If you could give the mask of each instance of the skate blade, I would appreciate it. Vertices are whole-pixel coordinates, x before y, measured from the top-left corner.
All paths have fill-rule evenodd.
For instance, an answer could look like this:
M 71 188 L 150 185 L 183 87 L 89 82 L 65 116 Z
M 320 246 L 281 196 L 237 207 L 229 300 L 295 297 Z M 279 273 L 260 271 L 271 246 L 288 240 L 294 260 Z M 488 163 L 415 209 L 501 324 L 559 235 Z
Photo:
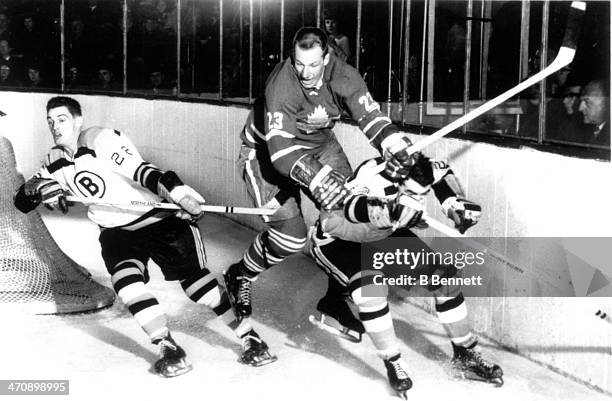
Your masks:
M 341 329 L 330 325 L 325 322 L 325 315 L 322 315 L 320 319 L 312 315 L 310 315 L 308 319 L 312 324 L 321 329 L 341 338 L 352 342 L 357 343 L 361 342 L 361 333 L 344 327 Z
M 462 380 L 466 380 L 483 383 L 484 384 L 490 385 L 494 387 L 499 387 L 503 386 L 504 382 L 502 377 L 493 378 L 487 379 L 479 376 L 475 374 L 470 374 L 463 372 L 453 372 L 452 376 L 456 379 Z
M 260 360 L 254 361 L 249 362 L 242 359 L 243 358 L 239 359 L 239 362 L 246 365 L 253 367 L 259 367 L 267 365 L 275 362 L 278 360 L 277 356 L 269 354 L 267 351 Z
M 397 391 L 396 393 L 398 397 L 403 399 L 404 400 L 408 400 L 407 391 Z
M 189 372 L 193 369 L 192 365 L 182 362 L 184 363 L 180 366 L 174 369 L 158 368 L 156 366 L 155 370 L 158 376 L 165 378 L 170 378 L 179 376 L 185 374 Z

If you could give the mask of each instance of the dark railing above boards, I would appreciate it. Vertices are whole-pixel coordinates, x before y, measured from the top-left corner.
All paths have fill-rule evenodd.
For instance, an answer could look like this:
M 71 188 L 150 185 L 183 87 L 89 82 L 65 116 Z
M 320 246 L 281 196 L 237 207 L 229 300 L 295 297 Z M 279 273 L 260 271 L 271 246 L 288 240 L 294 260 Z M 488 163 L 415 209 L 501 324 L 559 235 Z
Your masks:
M 406 127 L 441 128 L 544 68 L 555 57 L 563 37 L 570 3 L 566 1 L 390 0 L 29 0 L 3 0 L 0 9 L 0 88 L 10 88 L 170 98 L 186 101 L 209 101 L 249 105 L 263 90 L 267 75 L 277 63 L 290 54 L 293 34 L 300 26 L 315 25 L 327 30 L 337 55 L 359 70 L 374 97 L 393 121 Z M 501 137 L 546 149 L 568 149 L 568 154 L 585 154 L 578 148 L 590 149 L 595 158 L 609 158 L 609 128 L 601 122 L 609 120 L 610 2 L 588 2 L 583 31 L 573 63 L 466 125 L 460 131 L 502 142 Z M 606 137 L 595 135 L 599 127 Z

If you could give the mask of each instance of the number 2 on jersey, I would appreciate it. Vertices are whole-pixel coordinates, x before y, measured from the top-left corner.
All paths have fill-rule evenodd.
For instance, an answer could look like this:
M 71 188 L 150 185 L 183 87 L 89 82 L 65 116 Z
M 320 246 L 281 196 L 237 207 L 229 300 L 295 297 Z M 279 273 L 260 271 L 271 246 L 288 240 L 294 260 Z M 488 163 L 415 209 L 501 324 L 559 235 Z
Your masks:
M 373 100 L 370 93 L 369 92 L 359 98 L 358 102 L 363 105 L 367 112 L 369 113 L 375 110 L 379 110 L 381 108 L 380 107 L 377 102 Z

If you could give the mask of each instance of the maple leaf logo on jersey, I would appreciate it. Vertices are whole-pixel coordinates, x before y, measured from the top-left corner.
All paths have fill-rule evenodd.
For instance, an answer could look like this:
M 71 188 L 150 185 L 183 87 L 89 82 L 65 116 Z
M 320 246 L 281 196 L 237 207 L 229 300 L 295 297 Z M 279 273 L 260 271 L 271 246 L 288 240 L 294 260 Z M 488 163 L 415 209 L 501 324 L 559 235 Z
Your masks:
M 308 123 L 313 125 L 320 126 L 324 126 L 329 120 L 329 116 L 326 111 L 325 108 L 320 105 L 315 107 L 313 112 L 307 115 L 308 119 Z

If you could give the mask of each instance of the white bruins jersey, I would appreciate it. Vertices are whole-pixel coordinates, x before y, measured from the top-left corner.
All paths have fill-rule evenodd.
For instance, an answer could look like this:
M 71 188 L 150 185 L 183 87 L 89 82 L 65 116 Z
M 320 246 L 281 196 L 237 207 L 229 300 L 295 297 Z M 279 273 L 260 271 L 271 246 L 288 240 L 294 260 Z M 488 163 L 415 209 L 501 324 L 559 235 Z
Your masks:
M 372 171 L 385 161 L 381 158 L 370 159 L 361 164 L 355 172 L 354 179 L 361 183 L 354 189 L 352 193 L 356 195 L 363 195 L 382 198 L 394 198 L 399 192 L 407 194 L 422 203 L 432 187 L 444 180 L 450 192 L 455 196 L 463 193 L 448 164 L 444 161 L 432 160 L 421 156 L 408 179 L 400 183 L 395 183 L 387 179 L 381 174 L 374 174 Z M 343 211 L 322 211 L 320 217 L 320 225 L 324 236 L 312 237 L 322 245 L 336 238 L 360 243 L 380 240 L 388 237 L 393 233 L 393 229 L 380 229 L 369 223 L 354 223 L 347 220 Z
M 156 193 L 157 179 L 150 179 L 162 174 L 161 170 L 144 160 L 130 140 L 118 131 L 100 127 L 92 127 L 80 133 L 76 152 L 73 156 L 64 147 L 56 146 L 51 149 L 43 166 L 35 176 L 55 180 L 73 195 L 88 199 L 122 203 L 127 203 L 131 201 L 158 202 L 163 201 Z M 132 209 L 91 204 L 88 211 L 88 217 L 99 226 L 107 228 L 118 227 L 130 230 L 134 230 L 156 222 L 170 215 L 171 212 L 150 208 Z

